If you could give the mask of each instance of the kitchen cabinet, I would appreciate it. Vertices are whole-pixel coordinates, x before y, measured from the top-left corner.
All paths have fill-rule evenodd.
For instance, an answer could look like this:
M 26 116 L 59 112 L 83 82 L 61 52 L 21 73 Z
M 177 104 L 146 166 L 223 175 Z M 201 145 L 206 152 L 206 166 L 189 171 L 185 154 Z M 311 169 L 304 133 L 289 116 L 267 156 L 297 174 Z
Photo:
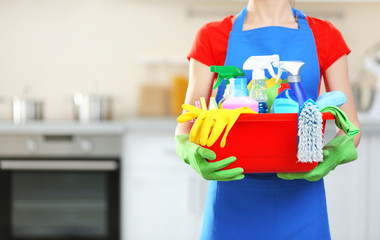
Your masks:
M 127 131 L 124 141 L 124 148 L 125 150 L 123 172 L 124 178 L 123 182 L 125 185 L 123 214 L 125 217 L 122 233 L 123 239 L 143 240 L 148 239 L 195 239 L 199 238 L 202 220 L 204 202 L 207 190 L 207 181 L 205 181 L 196 174 L 192 168 L 184 163 L 177 156 L 175 150 L 174 131 L 154 130 L 156 131 L 136 130 Z
M 332 239 L 357 240 L 376 239 L 380 239 L 380 231 L 378 227 L 380 222 L 380 189 L 378 186 L 380 182 L 380 177 L 378 173 L 380 169 L 380 164 L 378 160 L 378 156 L 377 149 L 380 143 L 380 130 L 364 127 L 360 144 L 358 148 L 358 154 L 359 156 L 357 160 L 348 164 L 339 166 L 325 178 L 327 202 Z M 335 134 L 333 128 L 326 132 L 325 140 L 330 140 Z

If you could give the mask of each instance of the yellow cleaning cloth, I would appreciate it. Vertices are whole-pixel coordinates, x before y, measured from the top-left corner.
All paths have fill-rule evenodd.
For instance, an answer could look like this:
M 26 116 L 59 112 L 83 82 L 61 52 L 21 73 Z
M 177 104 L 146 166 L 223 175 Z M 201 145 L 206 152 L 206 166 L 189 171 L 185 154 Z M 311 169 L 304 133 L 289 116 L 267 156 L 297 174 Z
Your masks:
M 267 86 L 268 89 L 277 84 L 278 83 L 282 83 L 281 77 L 277 83 L 276 82 L 276 78 L 272 78 L 265 81 L 265 82 Z M 250 90 L 253 82 L 253 80 L 251 80 L 247 86 L 248 90 Z
M 276 82 L 276 78 L 272 78 L 268 80 L 267 79 L 266 84 L 268 89 L 275 85 L 279 83 L 282 83 L 281 77 L 278 82 Z

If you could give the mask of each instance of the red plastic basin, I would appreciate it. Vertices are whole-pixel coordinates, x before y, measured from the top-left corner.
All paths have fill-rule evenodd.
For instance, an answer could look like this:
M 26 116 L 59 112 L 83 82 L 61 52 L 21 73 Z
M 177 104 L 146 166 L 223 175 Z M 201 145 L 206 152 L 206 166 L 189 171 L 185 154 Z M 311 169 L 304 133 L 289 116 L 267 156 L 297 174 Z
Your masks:
M 306 163 L 298 162 L 297 153 L 297 123 L 298 113 L 286 113 L 284 114 L 242 114 L 238 119 L 228 135 L 226 146 L 223 148 L 220 147 L 220 141 L 223 135 L 219 138 L 215 144 L 208 148 L 216 152 L 217 158 L 209 162 L 214 162 L 234 155 L 238 159 L 224 169 L 229 169 L 237 167 L 242 167 L 245 173 L 267 173 L 290 172 L 305 172 L 310 171 L 317 166 L 318 162 Z M 334 116 L 330 113 L 323 113 L 323 131 L 324 133 L 326 120 L 333 120 Z

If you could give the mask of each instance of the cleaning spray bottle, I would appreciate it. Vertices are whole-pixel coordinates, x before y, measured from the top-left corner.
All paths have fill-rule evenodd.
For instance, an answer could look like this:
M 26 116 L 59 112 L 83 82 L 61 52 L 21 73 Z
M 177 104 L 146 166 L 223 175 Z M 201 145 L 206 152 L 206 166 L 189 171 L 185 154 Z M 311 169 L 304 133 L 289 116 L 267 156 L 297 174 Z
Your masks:
M 219 102 L 218 104 L 218 108 L 222 108 L 223 103 L 232 96 L 232 92 L 234 84 L 235 77 L 230 79 L 227 81 L 226 79 L 226 87 L 224 92 L 223 97 Z
M 248 107 L 252 109 L 253 111 L 258 112 L 258 102 L 248 96 L 247 82 L 247 78 L 235 78 L 233 84 L 232 93 L 231 97 L 225 100 L 222 104 L 222 108 L 225 109 L 234 109 L 242 107 Z
M 231 81 L 232 83 L 234 79 L 239 76 L 244 76 L 245 74 L 240 68 L 233 66 L 211 66 L 209 71 L 213 72 L 218 73 L 218 75 L 216 83 L 212 89 L 216 89 L 221 83 L 224 78 L 226 81 L 226 85 L 223 97 L 218 103 L 219 107 L 222 106 L 223 102 L 231 96 L 232 90 Z
M 275 63 L 272 65 L 278 68 L 278 75 L 281 75 L 282 71 L 285 71 L 289 73 L 288 80 L 289 85 L 295 96 L 300 107 L 302 106 L 304 102 L 308 99 L 301 83 L 300 71 L 302 66 L 304 65 L 304 62 L 300 61 L 280 61 Z
M 270 74 L 274 78 L 276 78 L 272 65 L 272 62 L 279 62 L 279 55 L 275 55 L 253 56 L 247 59 L 243 65 L 243 70 L 252 70 L 252 81 L 253 81 L 249 96 L 257 101 L 259 105 L 259 113 L 268 113 L 267 106 L 267 100 L 268 100 L 266 92 L 267 88 L 265 81 L 266 80 L 265 73 L 266 68 Z

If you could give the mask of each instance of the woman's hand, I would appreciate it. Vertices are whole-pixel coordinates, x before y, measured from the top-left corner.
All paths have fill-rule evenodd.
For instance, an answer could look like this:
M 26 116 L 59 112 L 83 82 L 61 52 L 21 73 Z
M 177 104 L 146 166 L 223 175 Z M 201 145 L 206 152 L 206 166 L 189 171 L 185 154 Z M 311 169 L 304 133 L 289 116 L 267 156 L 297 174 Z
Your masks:
M 241 168 L 236 168 L 225 170 L 221 170 L 236 160 L 236 157 L 231 157 L 215 162 L 209 163 L 207 159 L 213 160 L 216 158 L 216 154 L 211 150 L 202 147 L 196 144 L 189 141 L 189 134 L 184 135 L 178 135 L 175 137 L 176 141 L 176 150 L 177 154 L 185 163 L 190 164 L 195 171 L 201 175 L 204 179 L 209 180 L 225 181 L 240 180 L 244 178 L 243 171 L 245 171 Z
M 316 168 L 309 172 L 301 173 L 279 173 L 276 175 L 280 178 L 287 180 L 300 179 L 304 179 L 310 181 L 317 181 L 324 177 L 331 171 L 335 169 L 338 165 L 346 163 L 353 161 L 357 159 L 358 155 L 356 148 L 354 144 L 354 136 L 340 135 L 329 142 L 323 149 L 323 154 L 324 158 L 323 162 L 319 163 Z

